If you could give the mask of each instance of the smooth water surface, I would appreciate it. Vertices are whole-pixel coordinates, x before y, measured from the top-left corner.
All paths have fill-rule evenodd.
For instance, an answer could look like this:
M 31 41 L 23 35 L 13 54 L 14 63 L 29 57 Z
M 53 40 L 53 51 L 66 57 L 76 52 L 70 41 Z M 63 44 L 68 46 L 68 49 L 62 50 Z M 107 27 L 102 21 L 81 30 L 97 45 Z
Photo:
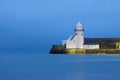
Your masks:
M 58 54 L 54 55 L 47 52 L 31 51 L 0 51 L 0 80 L 120 80 L 120 56 L 118 55 L 76 55 Z

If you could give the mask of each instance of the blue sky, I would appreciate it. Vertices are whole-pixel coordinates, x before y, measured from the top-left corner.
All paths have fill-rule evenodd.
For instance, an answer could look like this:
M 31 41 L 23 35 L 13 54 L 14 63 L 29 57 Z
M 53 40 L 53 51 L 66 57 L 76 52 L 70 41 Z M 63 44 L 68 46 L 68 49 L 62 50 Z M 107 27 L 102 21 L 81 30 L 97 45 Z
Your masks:
M 80 21 L 85 29 L 85 37 L 120 37 L 120 31 L 119 33 L 120 27 L 120 1 L 118 0 L 1 0 L 0 3 L 0 49 L 30 49 L 37 50 L 49 50 L 52 44 L 61 44 L 61 40 L 66 39 L 71 35 L 73 34 L 73 30 L 78 22 Z

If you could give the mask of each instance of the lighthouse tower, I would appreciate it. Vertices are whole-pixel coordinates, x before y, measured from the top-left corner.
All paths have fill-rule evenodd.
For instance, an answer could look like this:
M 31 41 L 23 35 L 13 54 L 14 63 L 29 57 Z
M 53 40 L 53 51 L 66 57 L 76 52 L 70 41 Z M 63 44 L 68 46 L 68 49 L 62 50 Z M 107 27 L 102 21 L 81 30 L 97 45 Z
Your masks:
M 63 46 L 64 44 L 67 49 L 72 48 L 83 48 L 84 46 L 84 34 L 83 36 L 84 30 L 81 23 L 79 22 L 76 26 L 75 30 L 74 28 L 75 34 L 67 40 L 63 40 L 63 42 L 62 40 Z
M 83 48 L 84 42 L 84 34 L 83 36 L 84 30 L 81 23 L 79 22 L 76 26 L 76 28 L 74 30 L 76 34 L 76 48 Z

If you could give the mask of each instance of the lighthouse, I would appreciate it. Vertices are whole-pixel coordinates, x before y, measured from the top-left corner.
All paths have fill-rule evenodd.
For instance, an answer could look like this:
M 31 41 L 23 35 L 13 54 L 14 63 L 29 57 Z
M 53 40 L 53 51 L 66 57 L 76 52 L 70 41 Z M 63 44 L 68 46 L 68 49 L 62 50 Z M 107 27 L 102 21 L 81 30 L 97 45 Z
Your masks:
M 62 42 L 63 44 L 67 49 L 72 48 L 83 48 L 84 46 L 84 37 L 83 32 L 84 34 L 84 30 L 81 23 L 79 23 L 81 22 L 77 23 L 76 28 L 74 30 L 75 34 L 74 32 L 74 35 L 67 40 L 63 40 Z
M 90 53 L 92 50 L 94 54 L 95 53 L 97 52 L 95 51 L 99 52 L 100 47 L 100 43 L 99 42 L 103 40 L 104 43 L 104 39 L 98 40 L 101 38 L 84 38 L 84 29 L 81 23 L 79 21 L 76 25 L 76 27 L 74 29 L 74 34 L 71 36 L 66 40 L 62 40 L 62 45 L 53 45 L 52 49 L 51 49 L 50 53 L 87 53 L 85 52 Z M 88 49 L 90 50 L 87 50 Z
M 74 29 L 76 37 L 76 41 L 75 39 L 76 43 L 76 48 L 83 48 L 84 42 L 84 34 L 83 36 L 84 30 L 81 23 L 79 22 L 76 26 L 76 28 Z

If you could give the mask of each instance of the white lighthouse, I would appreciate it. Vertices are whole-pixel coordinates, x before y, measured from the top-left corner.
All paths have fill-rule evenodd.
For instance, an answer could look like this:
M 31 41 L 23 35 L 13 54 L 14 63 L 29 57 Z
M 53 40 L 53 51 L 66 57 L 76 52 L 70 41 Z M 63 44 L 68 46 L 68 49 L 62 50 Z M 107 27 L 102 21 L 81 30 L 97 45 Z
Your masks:
M 81 23 L 79 22 L 76 26 L 75 30 L 74 28 L 75 33 L 72 37 L 67 40 L 63 40 L 63 42 L 62 40 L 63 46 L 64 44 L 67 49 L 72 48 L 83 48 L 84 46 L 84 34 L 83 36 L 84 30 Z
M 83 48 L 84 42 L 84 34 L 83 36 L 84 30 L 81 23 L 79 22 L 76 26 L 76 28 L 74 29 L 76 36 L 76 41 L 75 39 L 76 43 L 76 48 Z

